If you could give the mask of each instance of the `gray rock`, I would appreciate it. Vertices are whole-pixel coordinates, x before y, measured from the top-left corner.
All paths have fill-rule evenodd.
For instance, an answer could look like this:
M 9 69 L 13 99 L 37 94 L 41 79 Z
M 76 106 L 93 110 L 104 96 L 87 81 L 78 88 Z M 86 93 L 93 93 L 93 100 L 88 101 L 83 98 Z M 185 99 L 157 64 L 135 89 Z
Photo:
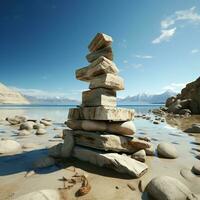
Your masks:
M 134 177 L 140 177 L 144 174 L 145 174 L 148 168 L 149 167 L 145 164 L 131 158 L 125 155 L 121 155 L 116 153 L 102 153 L 98 151 L 91 150 L 86 148 L 75 146 L 75 148 L 73 150 L 73 155 L 74 157 L 83 161 L 86 161 L 93 164 L 101 167 L 105 167 L 113 169 L 118 172 L 128 174 Z
M 131 155 L 131 158 L 133 158 L 141 162 L 145 162 L 146 158 L 146 153 L 144 149 L 140 150 Z
M 98 76 L 90 81 L 89 89 L 90 87 L 90 89 L 99 88 L 106 88 L 114 90 L 124 90 L 124 80 L 120 77 L 116 75 L 112 74 L 105 74 Z
M 88 49 L 92 52 L 96 51 L 103 48 L 111 45 L 113 41 L 111 36 L 107 35 L 103 33 L 97 33 L 96 35 L 91 42 L 88 47 Z
M 87 61 L 91 63 L 92 62 L 101 56 L 103 56 L 112 61 L 113 59 L 113 54 L 112 47 L 110 46 L 108 46 L 104 48 L 96 51 L 94 52 L 89 53 L 86 57 L 86 59 L 89 60 Z
M 40 123 L 37 123 L 33 125 L 33 128 L 36 129 L 42 129 L 40 128 L 44 129 L 45 127 L 45 125 Z
M 74 147 L 74 137 L 71 131 L 67 131 L 67 129 L 65 129 L 64 131 L 63 129 L 64 143 L 62 146 L 61 151 L 61 157 L 66 158 L 70 157 L 72 153 L 72 151 Z
M 32 130 L 33 128 L 33 126 L 35 123 L 31 121 L 26 121 L 28 122 L 25 122 L 21 124 L 19 129 L 22 130 Z
M 13 140 L 1 139 L 0 142 L 0 154 L 4 154 L 15 153 L 19 152 L 21 149 L 21 145 L 17 142 Z
M 48 189 L 44 189 L 46 190 L 35 191 L 21 196 L 15 199 L 16 200 L 60 200 L 61 198 L 61 197 L 58 191 L 56 190 Z
M 6 118 L 6 120 L 12 125 L 16 125 L 22 123 L 26 121 L 26 117 L 22 116 L 15 115 L 17 116 L 13 117 L 9 118 L 11 117 Z
M 191 114 L 191 110 L 187 109 L 182 109 L 177 113 L 181 115 Z
M 109 73 L 113 74 L 117 74 L 119 71 L 116 66 L 115 63 L 106 58 L 102 56 L 101 56 L 86 67 L 81 68 L 77 70 L 76 71 L 76 78 L 79 80 L 85 81 L 89 81 L 100 75 Z
M 192 172 L 197 175 L 200 175 L 200 162 L 196 163 L 192 168 Z
M 146 188 L 148 194 L 156 200 L 196 200 L 198 199 L 194 197 L 196 196 L 189 190 L 190 189 L 178 180 L 174 178 L 166 176 L 161 176 L 155 178 L 150 181 Z
M 64 144 L 60 143 L 56 145 L 49 148 L 48 151 L 49 156 L 57 158 L 60 157 L 62 157 L 61 153 L 63 145 Z
M 200 124 L 192 124 L 192 127 L 185 130 L 184 131 L 184 132 L 191 133 L 200 133 Z
M 158 155 L 161 157 L 173 159 L 178 157 L 178 153 L 174 145 L 170 143 L 165 142 L 161 142 L 163 143 L 158 144 L 157 149 Z

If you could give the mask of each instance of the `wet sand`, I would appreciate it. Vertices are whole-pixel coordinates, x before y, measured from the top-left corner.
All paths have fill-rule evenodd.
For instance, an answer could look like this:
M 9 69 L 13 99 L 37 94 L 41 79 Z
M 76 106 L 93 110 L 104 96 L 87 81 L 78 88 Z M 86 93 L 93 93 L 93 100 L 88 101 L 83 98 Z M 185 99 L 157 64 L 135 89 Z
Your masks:
M 47 154 L 47 148 L 56 144 L 62 141 L 62 139 L 54 138 L 55 135 L 61 132 L 64 126 L 59 116 L 56 121 L 56 116 L 53 120 L 53 125 L 48 128 L 48 133 L 41 136 L 37 136 L 33 134 L 29 136 L 20 137 L 15 135 L 16 127 L 10 125 L 4 120 L 0 122 L 0 138 L 9 138 L 17 141 L 22 145 L 28 143 L 33 143 L 39 145 L 33 149 L 23 149 L 24 151 L 15 155 L 0 155 L 0 200 L 13 199 L 27 193 L 43 189 L 59 189 L 59 191 L 64 193 L 65 199 L 77 199 L 84 200 L 103 199 L 107 200 L 116 199 L 114 200 L 123 199 L 129 200 L 133 199 L 137 200 L 144 199 L 148 199 L 146 193 L 142 192 L 149 181 L 154 177 L 161 175 L 166 175 L 174 177 L 178 179 L 185 184 L 195 193 L 200 193 L 200 177 L 194 176 L 191 171 L 193 164 L 199 160 L 195 157 L 200 154 L 200 149 L 199 136 L 185 133 L 182 130 L 189 127 L 193 123 L 200 123 L 200 117 L 195 117 L 184 119 L 175 118 L 173 119 L 166 118 L 166 122 L 157 124 L 153 124 L 152 121 L 140 118 L 135 119 L 137 130 L 136 136 L 147 136 L 151 138 L 151 140 L 155 147 L 162 141 L 172 142 L 176 147 L 179 153 L 179 157 L 173 160 L 160 158 L 156 156 L 147 156 L 146 164 L 147 164 L 149 168 L 147 173 L 139 179 L 134 179 L 127 175 L 120 174 L 109 169 L 97 167 L 90 164 L 73 159 L 69 159 L 50 167 L 38 170 L 35 171 L 35 174 L 29 177 L 25 177 L 26 173 L 32 169 L 32 163 L 40 157 Z M 76 192 L 80 187 L 81 183 L 77 183 L 70 190 L 63 190 L 64 183 L 60 180 L 63 177 L 70 178 L 77 172 L 86 175 L 88 179 L 92 189 L 87 195 L 80 197 L 75 196 Z M 135 189 L 134 191 L 129 188 L 127 184 L 133 185 Z M 154 115 L 150 114 L 151 119 L 155 119 Z M 24 116 L 28 114 L 23 111 Z M 54 128 L 58 128 L 60 130 L 54 130 Z M 5 115 L 9 114 L 5 111 Z M 13 112 L 9 115 L 13 116 Z M 64 116 L 68 116 L 66 112 Z M 49 118 L 51 116 L 45 116 Z

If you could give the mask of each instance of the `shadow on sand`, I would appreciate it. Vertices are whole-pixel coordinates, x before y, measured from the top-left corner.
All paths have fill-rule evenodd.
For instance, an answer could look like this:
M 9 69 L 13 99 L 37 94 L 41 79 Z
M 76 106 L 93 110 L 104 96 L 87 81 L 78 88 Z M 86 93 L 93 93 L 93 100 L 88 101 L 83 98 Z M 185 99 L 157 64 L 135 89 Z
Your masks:
M 123 174 L 121 174 L 111 169 L 96 166 L 92 164 L 86 162 L 80 161 L 74 158 L 70 158 L 62 160 L 58 160 L 54 166 L 44 168 L 36 169 L 33 168 L 33 162 L 43 157 L 48 155 L 48 150 L 46 149 L 38 149 L 30 151 L 21 153 L 13 155 L 4 155 L 0 156 L 0 176 L 3 176 L 15 174 L 24 172 L 25 173 L 31 170 L 33 170 L 38 174 L 45 174 L 54 172 L 59 170 L 69 168 L 67 167 L 72 167 L 79 168 L 89 173 L 96 174 L 107 177 L 117 178 L 124 179 L 132 179 L 134 178 L 129 175 Z

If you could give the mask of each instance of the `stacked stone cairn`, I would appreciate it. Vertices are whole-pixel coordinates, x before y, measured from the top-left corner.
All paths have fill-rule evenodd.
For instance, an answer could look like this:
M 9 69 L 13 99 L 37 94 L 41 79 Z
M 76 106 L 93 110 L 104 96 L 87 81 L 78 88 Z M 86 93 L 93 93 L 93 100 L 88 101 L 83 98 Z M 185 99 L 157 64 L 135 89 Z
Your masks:
M 86 57 L 90 64 L 87 66 L 76 70 L 76 78 L 79 80 L 89 82 L 89 90 L 82 92 L 82 104 L 76 108 L 69 109 L 68 118 L 66 123 L 69 128 L 64 130 L 64 136 L 68 138 L 70 134 L 73 135 L 74 141 L 74 146 L 72 152 L 72 156 L 81 160 L 86 161 L 101 167 L 107 167 L 115 170 L 121 173 L 126 173 L 131 175 L 134 177 L 140 177 L 147 171 L 148 167 L 145 163 L 137 160 L 138 151 L 143 151 L 148 150 L 152 145 L 147 141 L 133 137 L 133 135 L 136 131 L 133 122 L 134 114 L 134 110 L 116 107 L 117 104 L 116 91 L 124 89 L 124 82 L 122 78 L 118 76 L 118 70 L 113 61 L 112 40 L 113 38 L 103 33 L 98 33 L 91 42 L 88 47 L 90 52 Z M 64 145 L 68 145 L 66 139 Z

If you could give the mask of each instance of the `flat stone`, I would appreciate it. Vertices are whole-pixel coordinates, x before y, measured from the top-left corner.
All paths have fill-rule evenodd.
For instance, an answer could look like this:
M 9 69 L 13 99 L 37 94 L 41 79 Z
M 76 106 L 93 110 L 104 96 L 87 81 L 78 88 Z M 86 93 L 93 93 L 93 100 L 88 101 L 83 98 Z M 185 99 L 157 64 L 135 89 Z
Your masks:
M 95 60 L 89 65 L 86 67 L 81 68 L 77 70 L 76 71 L 76 78 L 79 80 L 85 81 L 89 81 L 93 79 L 97 76 L 104 74 L 110 73 L 113 74 L 117 74 L 119 71 L 116 66 L 115 63 L 106 58 L 106 57 L 101 56 Z
M 102 121 L 84 120 L 68 120 L 66 123 L 66 125 L 70 128 L 74 130 L 79 130 L 92 131 L 97 132 L 95 131 L 107 132 L 122 135 L 133 135 L 136 131 L 135 125 L 134 125 L 133 121 L 119 122 L 112 122 Z
M 112 61 L 113 60 L 113 56 L 112 47 L 110 46 L 108 46 L 104 48 L 94 52 L 90 53 L 86 56 L 86 59 L 89 60 L 87 61 L 91 63 L 92 62 L 101 56 L 103 56 Z
M 120 173 L 125 173 L 137 178 L 143 176 L 141 175 L 145 174 L 148 168 L 149 167 L 145 164 L 135 160 L 125 155 L 121 155 L 116 153 L 103 153 L 98 151 L 92 150 L 85 148 L 77 146 L 75 146 L 74 150 L 73 148 L 73 153 L 72 155 L 76 158 L 80 160 L 88 162 L 101 167 L 105 167 L 110 168 Z
M 96 35 L 91 42 L 88 47 L 88 49 L 92 52 L 96 51 L 100 49 L 108 46 L 112 44 L 113 41 L 111 36 L 107 35 L 103 33 L 97 33 Z
M 92 132 L 79 130 L 66 130 L 68 129 L 64 130 L 64 134 L 71 132 L 74 136 L 75 142 L 76 144 L 101 150 L 107 151 L 120 152 L 134 153 L 135 152 L 142 149 L 148 148 L 152 145 L 151 144 L 145 141 L 139 140 L 137 138 L 133 138 L 129 137 L 115 135 L 107 133 L 96 132 Z
M 114 121 L 128 121 L 133 120 L 134 116 L 134 110 L 132 109 L 121 108 L 109 107 L 100 106 L 98 107 L 87 107 L 73 108 L 69 109 L 68 118 L 68 119 L 75 120 L 85 119 L 90 120 L 95 120 Z
M 90 83 L 89 87 L 90 89 L 99 88 L 106 88 L 116 90 L 124 90 L 124 82 L 122 78 L 116 75 L 112 74 L 105 74 L 101 75 L 91 80 Z
M 82 94 L 82 106 L 111 106 L 115 107 L 117 105 L 116 92 L 113 90 L 111 90 L 103 88 L 97 88 L 92 90 L 84 91 Z

